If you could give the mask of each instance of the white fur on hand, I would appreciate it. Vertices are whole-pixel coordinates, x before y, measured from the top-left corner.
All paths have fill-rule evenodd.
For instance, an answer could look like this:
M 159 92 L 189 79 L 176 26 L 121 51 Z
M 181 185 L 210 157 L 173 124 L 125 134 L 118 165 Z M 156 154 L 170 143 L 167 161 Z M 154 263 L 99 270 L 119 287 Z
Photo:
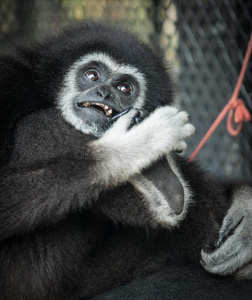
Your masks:
M 195 129 L 192 125 L 188 123 L 188 114 L 185 112 L 180 112 L 175 108 L 167 105 L 166 107 L 158 108 L 140 124 L 136 125 L 130 130 L 128 129 L 136 113 L 134 110 L 123 116 L 115 123 L 111 129 L 107 131 L 103 137 L 104 139 L 109 140 L 114 143 L 116 138 L 117 142 L 120 142 L 126 144 L 130 143 L 134 150 L 142 150 L 145 152 L 154 151 L 156 156 L 159 154 L 166 154 L 172 151 L 183 150 L 187 147 L 184 139 L 193 135 Z
M 201 254 L 202 256 L 202 263 L 205 269 L 210 272 L 222 275 L 226 275 L 235 273 L 235 276 L 239 278 L 252 278 L 252 189 L 244 186 L 236 192 L 232 205 L 228 211 L 226 216 L 224 219 L 219 235 L 226 239 L 221 246 L 211 253 L 207 253 L 202 250 Z
M 179 112 L 176 108 L 169 106 L 165 106 L 157 109 L 139 124 L 135 125 L 129 130 L 133 120 L 137 113 L 137 110 L 132 110 L 123 116 L 99 139 L 91 144 L 96 150 L 101 148 L 104 154 L 104 158 L 99 166 L 104 168 L 107 172 L 111 169 L 111 176 L 125 181 L 131 176 L 140 172 L 144 168 L 148 166 L 159 158 L 173 151 L 179 150 L 180 151 L 186 148 L 185 138 L 192 136 L 195 130 L 194 126 L 188 123 L 188 116 L 186 112 Z

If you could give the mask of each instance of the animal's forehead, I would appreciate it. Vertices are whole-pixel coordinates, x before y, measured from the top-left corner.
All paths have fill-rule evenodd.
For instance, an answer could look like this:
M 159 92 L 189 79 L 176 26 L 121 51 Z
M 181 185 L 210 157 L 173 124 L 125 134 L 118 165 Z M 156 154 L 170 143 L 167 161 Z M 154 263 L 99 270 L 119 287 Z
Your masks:
M 95 61 L 103 64 L 108 68 L 110 69 L 112 73 L 117 74 L 126 74 L 131 75 L 135 77 L 141 82 L 145 82 L 145 76 L 135 67 L 131 65 L 124 64 L 120 64 L 108 55 L 103 53 L 98 52 L 94 52 L 89 54 L 88 54 L 79 59 L 75 64 L 75 67 L 78 68 L 86 64 L 88 64 Z

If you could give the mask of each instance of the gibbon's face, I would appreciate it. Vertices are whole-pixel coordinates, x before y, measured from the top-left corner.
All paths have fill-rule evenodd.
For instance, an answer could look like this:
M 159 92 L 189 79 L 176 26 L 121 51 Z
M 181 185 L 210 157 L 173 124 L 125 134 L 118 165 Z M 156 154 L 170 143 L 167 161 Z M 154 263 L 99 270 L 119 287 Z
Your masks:
M 123 64 L 119 64 L 112 58 L 108 55 L 103 53 L 90 53 L 80 59 L 73 64 L 64 79 L 63 87 L 58 96 L 58 105 L 65 120 L 73 125 L 77 129 L 87 134 L 91 134 L 95 136 L 100 136 L 109 126 L 109 121 L 112 116 L 131 106 L 135 108 L 141 109 L 144 105 L 146 90 L 146 81 L 144 75 L 136 68 L 130 65 Z

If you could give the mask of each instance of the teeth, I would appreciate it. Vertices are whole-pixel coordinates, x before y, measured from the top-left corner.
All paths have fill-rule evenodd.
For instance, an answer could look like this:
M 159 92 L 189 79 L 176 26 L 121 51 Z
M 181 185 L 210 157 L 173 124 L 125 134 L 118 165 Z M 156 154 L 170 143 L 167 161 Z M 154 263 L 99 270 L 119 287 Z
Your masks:
M 111 116 L 113 111 L 112 108 L 108 110 L 106 110 L 106 114 L 107 116 Z
M 108 115 L 108 117 L 112 116 L 113 112 L 113 108 L 107 105 L 101 104 L 103 103 L 88 102 L 84 102 L 80 104 L 83 107 L 87 107 L 87 108 L 91 106 L 91 105 L 93 106 L 97 106 L 101 107 L 104 111 L 107 117 Z

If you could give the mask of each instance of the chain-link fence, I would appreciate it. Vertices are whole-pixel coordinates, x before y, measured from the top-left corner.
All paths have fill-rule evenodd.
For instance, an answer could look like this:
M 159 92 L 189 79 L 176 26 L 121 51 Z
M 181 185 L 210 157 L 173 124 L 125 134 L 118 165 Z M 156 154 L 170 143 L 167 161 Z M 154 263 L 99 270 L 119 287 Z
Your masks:
M 251 1 L 241 0 L 237 1 L 233 0 L 222 1 L 212 0 L 194 0 L 182 1 L 176 1 L 178 17 L 177 27 L 179 34 L 179 41 L 178 54 L 180 65 L 179 81 L 181 85 L 181 106 L 190 113 L 191 118 L 197 129 L 197 133 L 189 146 L 189 154 L 193 151 L 231 96 L 235 87 L 241 67 L 252 27 Z M 246 123 L 241 134 L 237 137 L 231 137 L 226 131 L 226 123 L 222 122 L 219 127 L 198 155 L 218 176 L 240 179 L 252 179 L 252 123 Z M 245 102 L 248 109 L 252 112 L 252 59 L 246 73 L 244 83 L 241 89 L 240 96 Z
M 252 26 L 252 0 L 184 0 L 147 0 L 143 1 L 131 0 L 122 1 L 118 0 L 28 0 L 24 1 L 14 0 L 1 0 L 0 7 L 0 52 L 7 51 L 10 45 L 21 41 L 29 42 L 35 38 L 57 31 L 61 27 L 73 22 L 89 18 L 103 20 L 126 26 L 152 44 L 159 44 L 167 58 L 171 61 L 178 83 L 178 98 L 183 109 L 189 112 L 192 122 L 196 127 L 197 131 L 192 140 L 188 141 L 188 149 L 185 155 L 190 155 L 227 102 L 231 96 L 236 83 L 244 56 Z M 223 179 L 227 178 L 245 180 L 252 180 L 252 160 L 251 156 L 252 140 L 252 123 L 246 123 L 241 134 L 237 137 L 231 137 L 226 130 L 226 125 L 223 121 L 216 131 L 197 156 L 207 168 Z M 252 61 L 250 61 L 241 90 L 240 96 L 245 102 L 248 109 L 252 112 Z

